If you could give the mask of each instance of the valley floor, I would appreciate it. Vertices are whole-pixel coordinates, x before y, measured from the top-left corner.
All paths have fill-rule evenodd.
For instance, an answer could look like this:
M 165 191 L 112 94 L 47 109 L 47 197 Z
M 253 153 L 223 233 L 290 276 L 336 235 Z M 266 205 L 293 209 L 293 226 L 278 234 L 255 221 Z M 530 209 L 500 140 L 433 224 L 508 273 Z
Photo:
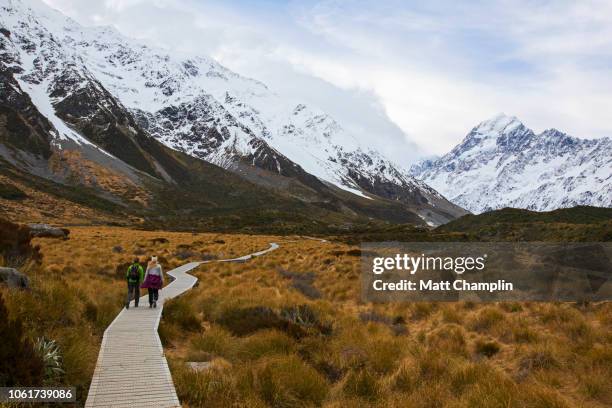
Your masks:
M 612 304 L 567 304 L 521 303 L 480 304 L 462 303 L 365 304 L 360 301 L 359 247 L 296 236 L 275 236 L 154 231 L 142 231 L 118 227 L 72 227 L 69 240 L 36 238 L 44 258 L 41 265 L 29 263 L 21 269 L 31 278 L 31 291 L 0 289 L 11 319 L 21 320 L 29 337 L 57 340 L 62 358 L 63 375 L 46 378 L 46 382 L 77 386 L 79 401 L 84 402 L 93 372 L 103 331 L 123 306 L 126 265 L 135 257 L 159 256 L 165 271 L 191 261 L 234 257 L 264 249 L 271 242 L 278 242 L 282 247 L 262 257 L 236 264 L 214 263 L 203 265 L 193 273 L 200 279 L 196 288 L 167 303 L 159 330 L 179 397 L 184 406 L 343 406 L 568 407 L 603 407 L 612 405 L 612 390 L 608 379 L 612 376 Z

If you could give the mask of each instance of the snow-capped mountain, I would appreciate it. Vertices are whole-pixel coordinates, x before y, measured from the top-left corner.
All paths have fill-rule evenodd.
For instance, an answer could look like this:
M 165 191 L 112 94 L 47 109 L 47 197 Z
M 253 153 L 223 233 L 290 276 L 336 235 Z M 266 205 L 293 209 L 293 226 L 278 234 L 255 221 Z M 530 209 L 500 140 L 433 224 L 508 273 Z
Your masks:
M 373 194 L 389 199 L 436 207 L 452 216 L 461 212 L 432 189 L 414 179 L 404 170 L 375 151 L 362 146 L 332 118 L 320 110 L 280 98 L 260 82 L 240 76 L 207 57 L 181 58 L 167 51 L 136 43 L 109 27 L 84 27 L 60 13 L 34 1 L 2 0 L 3 13 L 0 21 L 8 34 L 3 42 L 6 63 L 14 72 L 20 87 L 28 93 L 37 107 L 57 129 L 57 139 L 69 138 L 78 143 L 99 143 L 75 132 L 65 124 L 65 119 L 80 121 L 79 103 L 70 102 L 77 94 L 101 94 L 101 109 L 109 110 L 111 105 L 120 104 L 132 114 L 141 128 L 168 146 L 232 170 L 247 164 L 287 177 L 313 175 L 324 182 L 365 197 Z M 114 155 L 126 154 L 121 147 L 112 149 L 107 142 L 103 147 Z M 436 224 L 444 220 L 427 220 Z
M 304 186 L 300 191 L 313 190 L 326 201 L 338 199 L 337 188 L 367 199 L 383 199 L 404 204 L 430 225 L 442 223 L 464 213 L 462 209 L 450 203 L 429 186 L 416 180 L 403 169 L 372 149 L 361 145 L 334 119 L 319 109 L 279 97 L 259 81 L 240 76 L 207 57 L 181 57 L 169 51 L 148 46 L 125 37 L 111 27 L 85 27 L 36 0 L 0 0 L 0 59 L 6 78 L 7 99 L 14 98 L 25 92 L 40 113 L 50 122 L 52 144 L 59 148 L 67 144 L 86 146 L 123 161 L 138 169 L 171 181 L 171 177 L 149 149 L 153 149 L 146 138 L 152 136 L 167 146 L 235 172 L 252 181 L 266 180 L 267 185 L 284 185 L 277 178 L 296 180 Z
M 462 142 L 441 158 L 422 162 L 412 167 L 411 173 L 442 193 L 453 202 L 475 213 L 506 207 L 512 207 L 543 211 L 579 205 L 612 207 L 612 140 L 608 138 L 587 140 L 573 137 L 552 128 L 537 135 L 515 117 L 502 114 L 481 123 L 470 131 Z

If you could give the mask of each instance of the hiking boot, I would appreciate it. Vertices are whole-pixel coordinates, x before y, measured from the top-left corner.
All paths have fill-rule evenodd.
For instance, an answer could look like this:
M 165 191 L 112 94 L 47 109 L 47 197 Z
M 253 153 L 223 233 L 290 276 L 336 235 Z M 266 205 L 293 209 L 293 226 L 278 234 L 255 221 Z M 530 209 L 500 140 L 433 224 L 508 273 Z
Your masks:
M 158 307 L 157 306 L 157 302 L 154 302 L 153 305 L 154 308 Z
M 129 303 L 127 303 L 125 307 L 127 309 L 129 309 Z

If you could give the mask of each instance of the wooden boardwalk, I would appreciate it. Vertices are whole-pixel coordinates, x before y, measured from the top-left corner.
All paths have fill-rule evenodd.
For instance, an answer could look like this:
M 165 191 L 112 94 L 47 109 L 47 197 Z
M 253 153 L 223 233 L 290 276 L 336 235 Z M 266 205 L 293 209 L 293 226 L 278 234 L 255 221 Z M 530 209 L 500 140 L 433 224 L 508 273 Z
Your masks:
M 187 273 L 203 264 L 212 261 L 188 263 L 168 272 L 175 279 L 161 291 L 157 309 L 148 308 L 148 296 L 141 296 L 139 308 L 132 307 L 128 310 L 123 309 L 105 331 L 85 407 L 180 407 L 180 405 L 157 330 L 162 313 L 164 301 L 175 297 L 192 288 L 198 279 Z M 277 243 L 271 243 L 268 249 L 237 258 L 220 260 L 211 262 L 242 262 L 278 248 Z

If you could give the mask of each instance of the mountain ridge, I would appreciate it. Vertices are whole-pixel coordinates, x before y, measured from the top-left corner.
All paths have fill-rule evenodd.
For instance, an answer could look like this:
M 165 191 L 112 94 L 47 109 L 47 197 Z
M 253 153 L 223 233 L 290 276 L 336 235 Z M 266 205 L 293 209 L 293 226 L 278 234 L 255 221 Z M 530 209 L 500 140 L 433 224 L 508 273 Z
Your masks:
M 539 211 L 546 211 L 580 205 L 612 207 L 612 138 L 592 139 L 579 139 L 552 128 L 536 134 L 515 117 L 499 114 L 482 122 L 471 130 L 460 143 L 440 158 L 421 162 L 413 166 L 410 171 L 413 176 L 424 181 L 455 203 L 475 213 L 479 213 L 506 207 L 513 207 Z
M 77 150 L 79 154 L 70 156 L 113 169 L 139 185 L 161 181 L 175 185 L 204 177 L 188 174 L 195 169 L 213 174 L 212 168 L 200 165 L 176 152 L 188 155 L 220 167 L 277 194 L 351 217 L 370 217 L 399 222 L 438 225 L 465 213 L 426 185 L 415 180 L 376 152 L 364 150 L 352 143 L 351 138 L 328 114 L 309 110 L 305 105 L 287 106 L 258 81 L 241 77 L 208 58 L 174 61 L 169 54 L 159 55 L 146 45 L 135 45 L 110 28 L 85 28 L 60 13 L 34 1 L 2 0 L 0 51 L 2 87 L 8 91 L 2 105 L 9 115 L 20 115 L 24 130 L 19 138 L 15 138 L 11 129 L 4 129 L 5 148 L 0 150 L 5 160 L 27 171 L 41 170 L 36 174 L 65 183 L 84 178 L 65 167 L 59 173 L 44 162 L 66 150 Z M 259 111 L 278 109 L 278 115 L 259 116 Z M 235 81 L 232 89 L 224 90 L 229 80 Z M 185 88 L 195 76 L 200 81 Z M 25 139 L 32 139 L 28 146 L 19 145 Z M 43 162 L 35 158 L 41 151 Z M 70 169 L 83 168 L 72 163 Z M 29 109 L 31 117 L 22 117 Z M 102 193 L 112 195 L 111 188 Z

